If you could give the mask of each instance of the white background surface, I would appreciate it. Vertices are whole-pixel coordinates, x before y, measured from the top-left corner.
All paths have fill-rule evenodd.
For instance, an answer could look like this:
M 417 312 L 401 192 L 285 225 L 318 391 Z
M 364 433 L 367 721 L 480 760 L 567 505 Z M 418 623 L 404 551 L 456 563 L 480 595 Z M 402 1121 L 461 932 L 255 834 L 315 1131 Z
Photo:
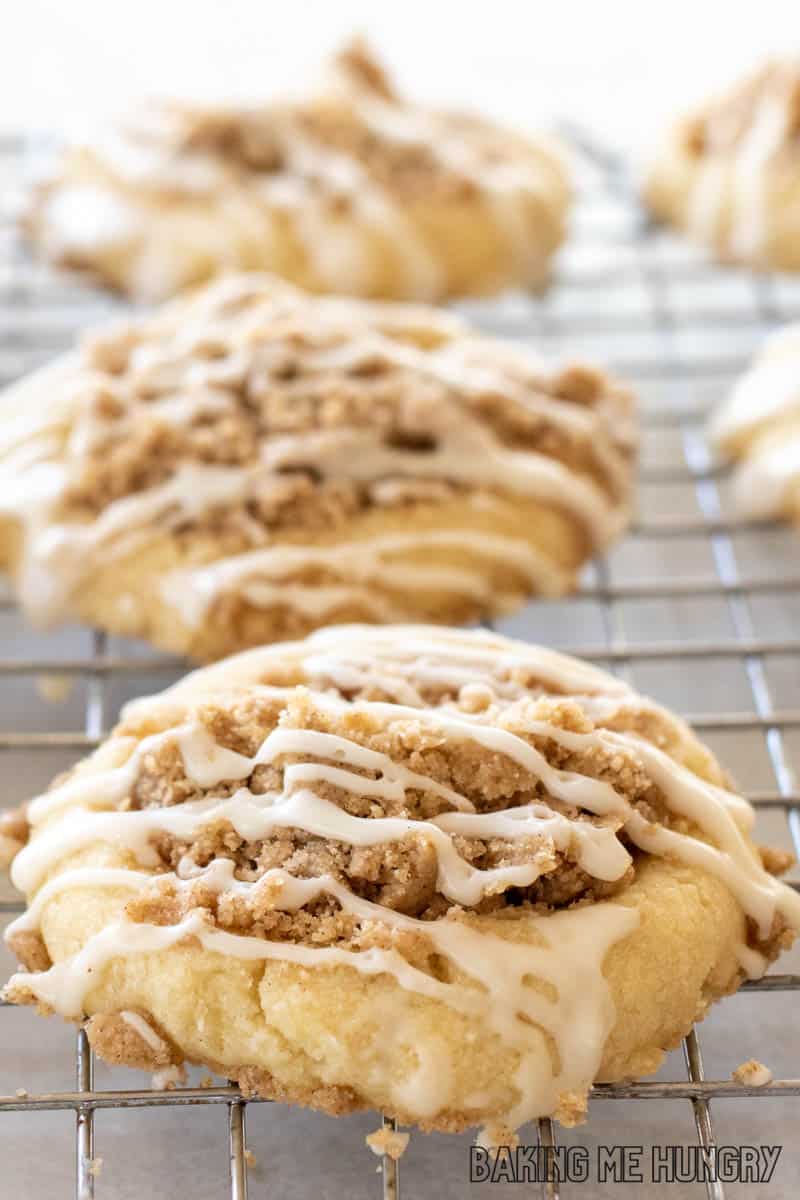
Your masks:
M 417 96 L 476 106 L 525 126 L 558 114 L 580 119 L 622 142 L 645 143 L 662 117 L 768 54 L 800 48 L 800 8 L 795 0 L 676 0 L 659 3 L 648 0 L 459 0 L 137 0 L 126 4 L 116 0 L 26 0 L 8 7 L 0 35 L 0 128 L 63 128 L 79 117 L 100 117 L 142 96 L 157 94 L 260 98 L 300 81 L 331 48 L 355 31 L 365 32 Z

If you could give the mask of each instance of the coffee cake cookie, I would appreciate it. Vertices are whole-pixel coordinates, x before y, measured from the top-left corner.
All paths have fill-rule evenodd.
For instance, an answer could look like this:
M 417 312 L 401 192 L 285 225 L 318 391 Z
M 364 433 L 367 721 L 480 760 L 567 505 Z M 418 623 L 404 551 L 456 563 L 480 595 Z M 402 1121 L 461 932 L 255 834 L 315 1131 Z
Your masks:
M 773 877 L 789 857 L 759 851 L 749 836 L 754 814 L 686 725 L 618 680 L 574 659 L 485 633 L 425 627 L 333 627 L 300 642 L 253 650 L 194 673 L 161 695 L 129 704 L 110 739 L 16 817 L 12 878 L 29 903 L 6 937 L 25 968 L 6 986 L 6 998 L 84 1021 L 94 1048 L 109 1061 L 164 1071 L 187 1060 L 208 1065 L 252 1093 L 344 1113 L 369 1106 L 428 1129 L 457 1130 L 481 1124 L 495 1141 L 534 1117 L 552 1114 L 568 1124 L 581 1120 L 591 1082 L 649 1073 L 714 1000 L 762 973 L 800 924 L 800 896 Z
M 736 462 L 734 477 L 734 498 L 740 514 L 755 518 L 785 517 L 800 523 L 800 325 L 786 327 L 768 338 L 752 367 L 737 382 L 730 395 L 713 416 L 710 426 L 710 438 L 721 455 Z
M 646 185 L 646 199 L 656 216 L 691 233 L 697 240 L 711 247 L 721 259 L 758 267 L 800 271 L 800 59 L 772 62 L 728 92 L 675 124 L 656 157 Z
M 307 98 L 250 108 L 207 108 L 173 104 L 154 106 L 100 139 L 66 150 L 54 177 L 38 188 L 26 223 L 33 240 L 55 263 L 91 272 L 101 280 L 141 299 L 161 299 L 224 271 L 262 269 L 273 271 L 308 290 L 376 297 L 423 300 L 494 291 L 507 286 L 539 286 L 546 280 L 550 258 L 563 237 L 570 190 L 561 151 L 545 137 L 521 137 L 477 116 L 424 109 L 401 98 L 364 45 L 354 44 L 339 55 L 319 87 Z
M 268 276 L 230 277 L 142 319 L 85 341 L 77 353 L 11 388 L 0 401 L 0 559 L 10 567 L 22 606 L 39 623 L 73 616 L 116 633 L 147 638 L 166 648 L 204 660 L 337 621 L 419 619 L 456 622 L 509 610 L 531 594 L 559 595 L 573 586 L 578 567 L 620 533 L 629 515 L 633 438 L 631 394 L 600 372 L 579 366 L 553 368 L 502 343 L 476 336 L 465 325 L 433 309 L 310 296 Z

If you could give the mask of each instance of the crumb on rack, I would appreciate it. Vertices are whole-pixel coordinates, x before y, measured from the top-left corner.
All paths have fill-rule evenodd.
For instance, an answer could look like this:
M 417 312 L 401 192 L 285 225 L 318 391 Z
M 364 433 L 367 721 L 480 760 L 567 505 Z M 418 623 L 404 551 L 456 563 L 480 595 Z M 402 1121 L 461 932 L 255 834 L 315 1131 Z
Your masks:
M 199 1082 L 199 1086 L 204 1089 L 208 1089 L 214 1087 L 214 1081 L 211 1075 L 204 1075 Z
M 103 1162 L 104 1161 L 102 1157 L 96 1157 L 89 1160 L 88 1171 L 89 1175 L 95 1178 L 99 1176 L 102 1170 Z
M 22 1099 L 27 1098 L 28 1094 L 27 1089 L 23 1088 L 18 1088 L 15 1093 L 18 1098 Z
M 394 1161 L 399 1160 L 406 1150 L 410 1139 L 410 1134 L 393 1130 L 387 1126 L 383 1126 L 365 1137 L 366 1145 L 378 1156 L 386 1155 Z
M 554 1114 L 557 1121 L 568 1129 L 583 1123 L 586 1119 L 587 1105 L 587 1096 L 585 1092 L 565 1091 L 559 1096 L 557 1109 Z
M 461 687 L 458 697 L 459 706 L 465 711 L 471 713 L 476 713 L 484 711 L 493 703 L 496 697 L 490 687 L 484 684 L 476 683 L 470 683 Z
M 257 1166 L 257 1160 L 256 1156 L 252 1150 L 246 1149 L 244 1152 L 244 1156 L 245 1162 L 248 1168 L 253 1169 Z
M 516 1148 L 519 1144 L 519 1137 L 510 1127 L 501 1123 L 492 1123 L 480 1129 L 474 1143 L 493 1154 L 504 1148 Z
M 750 1087 L 763 1087 L 772 1081 L 773 1076 L 771 1070 L 764 1064 L 755 1059 L 751 1058 L 737 1067 L 732 1073 L 731 1078 L 738 1083 Z
M 74 686 L 74 682 L 68 675 L 50 674 L 36 676 L 36 690 L 40 697 L 47 702 L 54 704 L 64 702 L 70 695 Z

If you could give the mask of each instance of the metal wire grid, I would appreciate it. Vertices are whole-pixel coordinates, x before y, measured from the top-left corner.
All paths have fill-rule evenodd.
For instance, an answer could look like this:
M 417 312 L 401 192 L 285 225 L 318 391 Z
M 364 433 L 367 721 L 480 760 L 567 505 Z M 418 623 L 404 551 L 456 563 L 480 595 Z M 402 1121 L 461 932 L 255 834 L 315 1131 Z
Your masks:
M 784 744 L 787 731 L 800 729 L 800 706 L 773 707 L 765 664 L 768 655 L 786 656 L 800 669 L 800 638 L 760 636 L 752 622 L 752 600 L 763 595 L 800 597 L 800 567 L 740 572 L 734 540 L 743 526 L 727 514 L 721 491 L 726 474 L 710 463 L 701 438 L 706 409 L 671 398 L 666 406 L 644 406 L 644 428 L 681 438 L 685 463 L 677 467 L 644 466 L 642 482 L 675 486 L 696 500 L 697 513 L 677 516 L 667 512 L 639 519 L 630 535 L 654 546 L 693 534 L 709 541 L 715 576 L 705 579 L 648 577 L 616 583 L 606 562 L 597 562 L 577 598 L 561 602 L 567 607 L 590 600 L 600 612 L 603 636 L 599 644 L 569 645 L 568 650 L 605 664 L 624 675 L 642 663 L 737 662 L 744 665 L 754 712 L 718 711 L 687 714 L 702 735 L 732 730 L 759 732 L 765 738 L 775 786 L 748 794 L 756 808 L 784 813 L 795 852 L 800 858 L 800 795 Z M 584 187 L 578 205 L 578 230 L 558 282 L 562 290 L 609 301 L 568 315 L 559 312 L 559 285 L 541 300 L 527 298 L 478 308 L 478 318 L 490 329 L 557 348 L 593 336 L 611 341 L 644 332 L 653 336 L 645 354 L 630 360 L 614 353 L 600 355 L 646 390 L 650 383 L 731 379 L 747 365 L 747 353 L 691 354 L 681 347 L 685 328 L 759 334 L 782 321 L 800 316 L 800 291 L 786 294 L 779 279 L 746 279 L 749 303 L 709 304 L 682 323 L 670 290 L 677 284 L 719 281 L 722 274 L 699 256 L 665 249 L 639 213 L 633 188 L 615 159 L 574 129 L 566 131 L 581 156 Z M 10 215 L 24 144 L 17 138 L 0 139 L 0 197 L 8 202 L 0 212 L 0 308 L 6 323 L 0 330 L 0 385 L 61 349 L 73 333 L 111 307 L 109 301 L 31 263 L 19 244 Z M 94 1091 L 92 1054 L 84 1031 L 77 1032 L 75 1092 L 0 1096 L 0 1111 L 75 1111 L 76 1198 L 88 1200 L 95 1196 L 93 1116 L 98 1109 L 221 1104 L 227 1108 L 231 1199 L 245 1200 L 247 1193 L 245 1102 L 235 1087 Z M 81 732 L 0 732 L 0 750 L 53 748 L 86 751 L 99 743 L 109 723 L 107 692 L 110 681 L 181 666 L 164 656 L 109 652 L 104 634 L 94 632 L 89 656 L 66 659 L 43 655 L 24 659 L 0 657 L 0 675 L 8 682 L 28 676 L 63 676 L 87 681 L 85 718 Z M 684 1041 L 685 1082 L 642 1081 L 594 1087 L 592 1100 L 683 1099 L 691 1103 L 699 1145 L 708 1152 L 716 1145 L 710 1102 L 733 1097 L 799 1097 L 800 1079 L 778 1079 L 761 1089 L 705 1078 L 699 1039 L 694 1031 Z M 726 606 L 734 636 L 701 642 L 660 639 L 640 642 L 627 641 L 621 607 L 630 601 L 716 597 Z M 798 991 L 800 974 L 774 974 L 744 986 L 750 992 Z M 384 1156 L 381 1186 L 384 1199 L 400 1200 L 398 1164 Z M 626 282 L 639 281 L 645 300 L 629 310 L 614 303 L 615 288 Z M 555 1149 L 557 1134 L 550 1119 L 538 1121 L 539 1145 Z M 543 1198 L 558 1200 L 562 1190 L 553 1176 L 541 1184 Z M 724 1184 L 712 1181 L 706 1184 L 709 1200 L 725 1200 Z M 0 914 L 21 911 L 17 901 L 1 901 Z M 615 212 L 621 223 L 604 219 Z

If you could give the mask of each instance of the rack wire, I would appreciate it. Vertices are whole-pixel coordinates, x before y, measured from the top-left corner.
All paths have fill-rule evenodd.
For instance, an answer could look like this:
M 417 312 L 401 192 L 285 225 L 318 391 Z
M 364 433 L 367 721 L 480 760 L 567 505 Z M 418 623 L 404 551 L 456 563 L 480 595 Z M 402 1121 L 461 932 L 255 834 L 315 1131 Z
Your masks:
M 642 513 L 621 550 L 591 568 L 579 594 L 554 606 L 531 605 L 522 616 L 500 625 L 518 635 L 540 636 L 543 611 L 556 612 L 558 628 L 580 629 L 589 610 L 601 635 L 593 641 L 570 640 L 565 647 L 633 679 L 641 669 L 666 663 L 681 670 L 706 661 L 714 671 L 736 663 L 746 676 L 751 711 L 680 705 L 703 736 L 735 732 L 763 737 L 771 767 L 772 785 L 748 793 L 757 810 L 782 814 L 794 852 L 800 858 L 800 791 L 786 738 L 800 728 L 800 637 L 766 635 L 753 610 L 765 598 L 800 605 L 800 560 L 779 552 L 766 554 L 756 567 L 740 566 L 740 536 L 771 537 L 774 529 L 763 523 L 744 525 L 731 514 L 725 492 L 727 473 L 711 461 L 702 436 L 712 388 L 718 396 L 747 365 L 751 351 L 772 326 L 800 317 L 800 283 L 723 271 L 673 237 L 651 227 L 638 206 L 634 187 L 616 157 L 574 128 L 565 131 L 577 154 L 580 183 L 574 232 L 553 288 L 543 297 L 519 297 L 467 306 L 483 328 L 559 353 L 566 347 L 608 363 L 635 383 L 641 395 L 644 434 L 658 453 L 644 458 L 641 488 L 666 489 L 659 511 Z M 19 241 L 12 218 L 25 143 L 11 136 L 0 141 L 0 386 L 48 358 L 115 305 L 98 293 L 31 262 Z M 92 1054 L 84 1031 L 77 1032 L 74 1091 L 0 1096 L 0 1113 L 71 1110 L 75 1115 L 75 1197 L 86 1200 L 105 1193 L 94 1172 L 94 1115 L 103 1109 L 220 1106 L 227 1111 L 230 1198 L 246 1200 L 248 1185 L 245 1119 L 248 1104 L 235 1086 L 151 1090 L 95 1090 Z M 109 685 L 155 672 L 180 673 L 181 663 L 161 655 L 109 649 L 105 635 L 95 632 L 89 654 L 64 658 L 50 654 L 45 639 L 37 655 L 0 657 L 2 686 L 36 676 L 55 676 L 86 683 L 83 729 L 38 731 L 21 728 L 0 732 L 0 751 L 55 749 L 82 753 L 99 743 L 109 725 Z M 730 1080 L 706 1080 L 699 1039 L 694 1030 L 684 1041 L 685 1079 L 594 1086 L 591 1102 L 654 1099 L 689 1102 L 699 1145 L 707 1152 L 716 1145 L 711 1103 L 745 1097 L 762 1104 L 771 1098 L 800 1098 L 800 1079 L 778 1078 L 758 1090 Z M 728 636 L 631 638 L 625 609 L 633 604 L 681 603 L 702 599 L 724 606 Z M 690 539 L 706 548 L 712 568 L 705 575 L 659 569 L 670 544 Z M 744 985 L 747 992 L 767 996 L 800 989 L 800 974 L 775 974 Z M 776 659 L 790 663 L 791 706 L 773 703 L 769 664 Z M 619 566 L 627 546 L 645 547 L 651 570 L 631 580 Z M 384 1156 L 380 1184 L 384 1200 L 400 1200 L 399 1164 Z M 541 1147 L 556 1148 L 558 1134 L 551 1120 L 543 1119 L 535 1130 Z M 680 289 L 707 290 L 714 298 L 689 309 L 680 301 Z M 556 1200 L 567 1192 L 553 1174 L 541 1184 L 542 1196 Z M 725 1200 L 724 1184 L 712 1180 L 705 1184 L 709 1200 Z M 661 448 L 666 443 L 680 448 L 679 462 L 665 465 Z M 0 915 L 19 912 L 20 903 L 0 900 Z M 11 601 L 2 598 L 0 608 L 11 615 Z

